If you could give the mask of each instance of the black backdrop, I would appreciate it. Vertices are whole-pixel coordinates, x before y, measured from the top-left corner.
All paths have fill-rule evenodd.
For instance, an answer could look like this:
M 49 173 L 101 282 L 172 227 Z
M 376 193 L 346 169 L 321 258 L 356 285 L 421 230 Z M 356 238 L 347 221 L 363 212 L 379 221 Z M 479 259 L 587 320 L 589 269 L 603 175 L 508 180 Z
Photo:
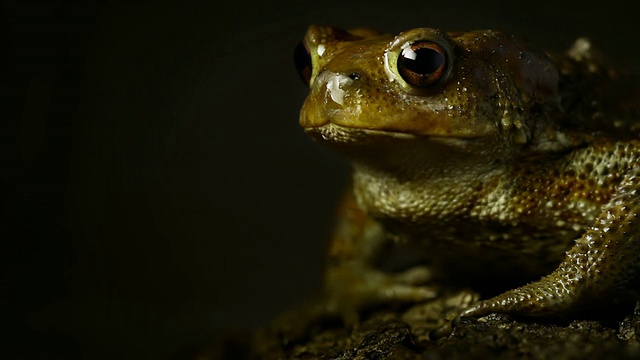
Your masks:
M 341 159 L 311 143 L 297 126 L 297 113 L 306 91 L 293 69 L 291 51 L 310 23 L 376 27 L 391 32 L 419 26 L 440 27 L 451 30 L 494 28 L 520 34 L 535 44 L 555 50 L 565 49 L 577 35 L 590 35 L 612 59 L 624 59 L 637 73 L 639 51 L 634 12 L 613 1 L 592 5 L 540 1 L 506 7 L 497 1 L 427 1 L 375 3 L 326 1 L 307 4 L 301 1 L 263 2 L 200 2 L 129 4 L 36 4 L 16 1 L 4 3 L 2 25 L 5 35 L 2 60 L 1 178 L 0 282 L 3 336 L 0 351 L 3 358 L 174 358 L 216 337 L 222 329 L 241 329 L 265 322 L 286 307 L 317 291 L 321 277 L 322 254 L 333 210 L 349 169 Z

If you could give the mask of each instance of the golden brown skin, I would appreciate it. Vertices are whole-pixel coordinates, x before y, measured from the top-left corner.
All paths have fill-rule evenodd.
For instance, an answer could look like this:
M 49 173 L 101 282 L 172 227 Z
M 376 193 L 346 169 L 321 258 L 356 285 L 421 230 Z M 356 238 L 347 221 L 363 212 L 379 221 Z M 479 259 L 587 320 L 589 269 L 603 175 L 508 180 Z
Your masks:
M 639 265 L 640 156 L 638 92 L 629 79 L 609 69 L 585 39 L 579 39 L 566 54 L 550 54 L 533 49 L 517 38 L 497 31 L 445 32 L 434 29 L 413 29 L 395 37 L 360 29 L 348 32 L 332 27 L 311 26 L 296 54 L 298 68 L 311 89 L 301 111 L 300 122 L 308 134 L 347 157 L 353 164 L 353 189 L 345 197 L 331 247 L 326 279 L 326 312 L 342 315 L 348 321 L 355 321 L 361 308 L 386 302 L 426 300 L 437 296 L 438 287 L 427 284 L 448 281 L 473 287 L 498 289 L 505 283 L 515 286 L 467 308 L 461 315 L 479 316 L 494 312 L 542 316 L 563 314 L 577 306 L 611 298 L 627 289 Z M 424 264 L 397 274 L 375 267 L 386 255 L 389 242 L 418 247 L 424 254 Z M 423 44 L 433 50 L 415 50 L 419 60 L 433 56 L 423 67 L 412 67 L 415 60 L 407 49 L 420 49 Z M 405 76 L 407 69 L 423 74 L 417 77 Z

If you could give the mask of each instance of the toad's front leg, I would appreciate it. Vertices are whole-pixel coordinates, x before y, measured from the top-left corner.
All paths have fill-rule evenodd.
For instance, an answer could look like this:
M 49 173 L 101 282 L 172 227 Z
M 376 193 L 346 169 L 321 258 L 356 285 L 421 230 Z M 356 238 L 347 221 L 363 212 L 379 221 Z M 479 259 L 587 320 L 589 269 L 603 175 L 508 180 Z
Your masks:
M 423 266 L 416 266 L 399 273 L 388 273 L 377 267 L 379 261 L 385 258 L 390 240 L 381 225 L 374 220 L 359 207 L 352 193 L 348 193 L 343 200 L 338 213 L 336 228 L 330 243 L 327 267 L 325 274 L 324 294 L 319 299 L 296 311 L 289 312 L 276 319 L 274 326 L 280 334 L 290 340 L 302 337 L 311 325 L 328 318 L 341 318 L 347 326 L 358 324 L 360 313 L 365 309 L 389 303 L 416 302 L 435 298 L 437 294 L 435 287 L 424 285 L 432 281 L 431 271 Z
M 636 168 L 621 182 L 615 194 L 596 219 L 595 224 L 589 228 L 566 254 L 565 259 L 553 273 L 537 281 L 501 294 L 493 298 L 479 302 L 462 312 L 458 318 L 465 316 L 476 317 L 483 316 L 493 312 L 534 316 L 562 315 L 582 305 L 602 301 L 606 296 L 619 294 L 634 276 L 638 268 L 640 257 L 640 184 L 640 171 Z M 435 336 L 446 335 L 450 328 L 442 328 Z
M 322 312 L 340 317 L 348 324 L 355 324 L 362 309 L 378 305 L 399 302 L 416 302 L 434 298 L 436 294 L 435 288 L 423 285 L 432 280 L 431 272 L 425 266 L 417 266 L 399 273 L 389 273 L 377 268 L 381 259 L 386 257 L 391 242 L 382 226 L 374 220 L 359 207 L 352 193 L 348 193 L 340 207 L 336 230 L 330 245 L 328 261 L 325 277 L 325 292 Z

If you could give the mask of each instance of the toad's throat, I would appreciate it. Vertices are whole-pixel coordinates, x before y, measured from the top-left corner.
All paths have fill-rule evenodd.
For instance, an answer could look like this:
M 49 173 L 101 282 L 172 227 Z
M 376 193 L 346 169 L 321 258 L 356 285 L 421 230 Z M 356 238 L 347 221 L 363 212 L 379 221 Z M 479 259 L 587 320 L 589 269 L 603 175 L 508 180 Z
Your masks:
M 490 153 L 485 150 L 491 148 L 491 138 L 470 138 L 415 134 L 374 129 L 367 129 L 346 127 L 330 123 L 315 127 L 306 127 L 305 131 L 315 140 L 331 148 L 352 161 L 357 171 L 372 171 L 379 176 L 383 174 L 404 179 L 428 176 L 442 178 L 448 176 L 460 176 L 454 169 L 462 169 L 467 175 L 477 171 L 482 172 L 489 168 L 496 158 L 504 157 L 498 152 Z M 483 154 L 480 160 L 476 154 Z

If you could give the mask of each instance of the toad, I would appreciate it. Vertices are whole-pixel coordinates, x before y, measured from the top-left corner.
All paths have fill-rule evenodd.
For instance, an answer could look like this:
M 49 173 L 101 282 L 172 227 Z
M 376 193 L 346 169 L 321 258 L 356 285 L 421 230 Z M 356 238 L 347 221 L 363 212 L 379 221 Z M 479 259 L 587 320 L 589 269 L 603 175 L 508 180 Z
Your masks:
M 631 295 L 640 256 L 640 127 L 637 90 L 632 81 L 609 67 L 587 39 L 581 38 L 565 53 L 557 54 L 534 49 L 518 38 L 498 31 L 447 32 L 429 28 L 416 28 L 391 37 L 368 29 L 343 30 L 333 27 L 311 26 L 295 52 L 295 65 L 310 91 L 300 111 L 300 124 L 311 137 L 347 158 L 353 166 L 351 187 L 343 199 L 329 251 L 324 310 L 354 323 L 362 309 L 386 303 L 424 301 L 438 296 L 438 283 L 444 282 L 485 289 L 490 296 L 465 308 L 459 315 L 477 317 L 493 312 L 531 316 L 559 316 L 580 307 Z M 414 261 L 408 268 L 391 269 L 382 265 L 393 255 L 389 245 L 408 248 Z

